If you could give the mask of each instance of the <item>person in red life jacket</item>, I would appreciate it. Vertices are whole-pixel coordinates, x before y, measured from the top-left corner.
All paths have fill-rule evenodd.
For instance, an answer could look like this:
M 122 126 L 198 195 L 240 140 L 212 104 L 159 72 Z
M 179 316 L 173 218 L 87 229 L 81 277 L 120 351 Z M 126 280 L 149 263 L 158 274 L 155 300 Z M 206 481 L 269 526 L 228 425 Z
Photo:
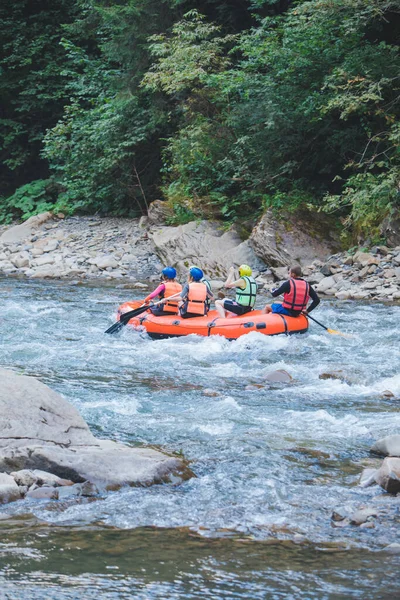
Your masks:
M 182 286 L 176 280 L 176 276 L 177 274 L 175 268 L 168 266 L 162 270 L 160 285 L 150 294 L 144 299 L 146 304 L 158 296 L 161 299 L 176 295 L 176 298 L 164 302 L 151 309 L 152 313 L 156 316 L 168 315 L 173 314 L 178 314 L 178 308 L 179 296 L 182 290 Z
M 202 280 L 204 277 L 203 271 L 197 267 L 192 267 L 189 271 L 188 283 L 185 284 L 181 293 L 180 314 L 182 318 L 188 318 L 204 316 L 208 313 L 209 307 L 209 300 L 213 299 L 213 294 Z
M 283 294 L 283 303 L 274 303 L 271 305 L 266 305 L 262 312 L 267 313 L 274 313 L 296 317 L 302 314 L 306 315 L 317 307 L 320 302 L 320 300 L 315 290 L 301 277 L 302 273 L 300 265 L 289 268 L 289 273 L 290 279 L 286 281 L 277 289 L 271 291 L 272 296 L 276 297 Z M 307 308 L 308 303 L 311 298 L 312 304 Z

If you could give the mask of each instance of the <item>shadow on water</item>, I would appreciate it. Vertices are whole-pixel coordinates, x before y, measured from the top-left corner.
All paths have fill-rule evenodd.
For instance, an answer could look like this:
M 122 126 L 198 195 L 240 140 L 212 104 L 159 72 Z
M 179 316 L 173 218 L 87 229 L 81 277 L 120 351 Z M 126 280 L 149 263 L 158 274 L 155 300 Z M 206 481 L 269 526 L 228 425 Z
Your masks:
M 400 556 L 349 549 L 340 544 L 314 545 L 289 541 L 266 540 L 261 543 L 239 537 L 226 539 L 222 537 L 211 539 L 185 529 L 140 528 L 126 531 L 93 527 L 87 528 L 53 528 L 37 524 L 26 528 L 26 523 L 22 520 L 11 524 L 2 523 L 0 549 L 0 598 L 15 600 L 21 598 L 39 599 L 94 598 L 243 598 L 254 599 L 277 598 L 383 598 L 400 589 L 399 578 Z

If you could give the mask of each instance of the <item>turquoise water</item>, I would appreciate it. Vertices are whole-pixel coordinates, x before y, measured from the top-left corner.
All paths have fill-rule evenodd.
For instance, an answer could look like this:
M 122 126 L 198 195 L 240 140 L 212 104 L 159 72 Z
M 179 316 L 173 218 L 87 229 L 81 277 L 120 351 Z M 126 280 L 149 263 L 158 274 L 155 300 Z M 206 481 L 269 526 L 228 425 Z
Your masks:
M 390 497 L 377 487 L 358 488 L 359 472 L 372 461 L 368 449 L 377 438 L 400 431 L 399 306 L 325 302 L 315 316 L 329 327 L 356 334 L 352 339 L 329 335 L 314 323 L 307 335 L 268 337 L 256 332 L 232 342 L 219 338 L 186 338 L 155 341 L 126 327 L 118 336 L 104 336 L 104 331 L 114 320 L 117 304 L 133 298 L 121 290 L 61 284 L 1 280 L 0 293 L 2 303 L 0 364 L 34 375 L 65 396 L 78 408 L 96 435 L 128 443 L 157 445 L 169 452 L 184 453 L 197 477 L 180 485 L 123 489 L 93 502 L 65 503 L 31 501 L 11 504 L 0 509 L 12 517 L 0 522 L 0 582 L 6 598 L 71 598 L 100 596 L 109 598 L 278 598 L 383 597 L 378 594 L 400 592 L 399 557 L 387 554 L 385 547 L 399 538 L 399 498 Z M 344 505 L 351 509 L 371 505 L 380 513 L 372 528 L 332 527 L 331 510 Z M 264 376 L 275 369 L 286 369 L 294 379 L 290 385 L 265 385 Z M 322 373 L 339 370 L 345 381 L 319 378 Z M 386 389 L 394 393 L 394 398 L 381 397 Z

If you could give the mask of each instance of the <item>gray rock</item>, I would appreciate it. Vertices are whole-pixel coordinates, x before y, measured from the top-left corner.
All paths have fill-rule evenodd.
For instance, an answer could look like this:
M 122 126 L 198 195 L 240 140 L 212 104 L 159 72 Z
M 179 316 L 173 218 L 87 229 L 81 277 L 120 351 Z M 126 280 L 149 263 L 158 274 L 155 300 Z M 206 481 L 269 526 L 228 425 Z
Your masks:
M 400 554 L 400 543 L 398 543 L 394 542 L 385 547 L 384 550 L 392 554 Z
M 9 473 L 14 479 L 18 486 L 27 486 L 28 488 L 37 482 L 37 478 L 33 471 L 26 469 L 14 472 Z
M 29 267 L 30 263 L 29 256 L 28 252 L 23 251 L 13 256 L 10 260 L 13 265 L 17 268 Z
M 76 482 L 91 481 L 100 488 L 117 489 L 123 485 L 146 485 L 191 477 L 193 474 L 179 458 L 168 456 L 150 448 L 132 448 L 111 441 L 99 440 L 92 435 L 87 425 L 74 407 L 46 386 L 33 378 L 19 375 L 11 371 L 0 369 L 0 471 L 19 471 L 25 469 L 33 470 L 39 481 L 50 481 L 52 485 L 66 484 L 54 478 L 51 474 Z M 14 487 L 19 488 L 12 477 L 10 478 Z M 35 473 L 35 469 L 46 472 L 45 474 Z M 34 482 L 28 492 L 34 491 Z
M 17 500 L 21 498 L 21 494 L 18 486 L 14 480 L 11 476 L 5 473 L 0 473 L 0 504 L 3 503 L 3 504 Z
M 91 497 L 95 496 L 99 494 L 99 490 L 95 484 L 89 481 L 86 481 L 81 484 L 81 488 L 80 495 L 86 497 Z
M 0 243 L 18 243 L 26 240 L 31 238 L 33 231 L 41 225 L 53 217 L 53 214 L 50 212 L 46 212 L 29 218 L 25 223 L 11 227 L 4 232 L 0 237 Z
M 360 480 L 359 485 L 364 488 L 369 487 L 376 484 L 376 477 L 377 469 L 369 468 L 365 468 L 360 476 Z
M 169 218 L 173 217 L 173 211 L 171 207 L 167 202 L 159 200 L 154 200 L 149 206 L 147 218 L 146 223 L 143 221 L 138 225 L 142 227 L 149 224 L 156 225 L 165 225 Z
M 37 469 L 32 472 L 36 479 L 36 483 L 39 485 L 44 485 L 50 487 L 60 487 L 69 486 L 73 485 L 73 481 L 66 479 L 61 478 L 51 473 Z
M 400 492 L 400 458 L 387 457 L 384 460 L 381 467 L 378 470 L 376 474 L 376 480 L 379 485 L 388 492 L 392 494 L 396 494 Z
M 87 425 L 75 408 L 55 392 L 36 379 L 18 374 L 12 371 L 0 368 L 0 448 L 10 448 L 38 443 L 55 444 L 65 446 L 97 445 L 97 441 L 91 433 Z
M 49 239 L 45 247 L 44 245 L 43 251 L 47 253 L 50 252 L 51 252 L 57 249 L 59 245 L 59 241 L 55 239 L 51 239 L 50 241 Z
M 326 277 L 319 283 L 315 286 L 315 290 L 320 293 L 327 293 L 328 290 L 334 288 L 336 282 L 334 276 L 332 275 L 328 277 Z
M 332 236 L 333 227 L 331 219 L 320 213 L 304 210 L 293 213 L 281 211 L 279 220 L 270 208 L 264 214 L 252 232 L 250 238 L 250 242 L 256 254 L 269 266 L 277 267 L 290 265 L 294 262 L 304 265 L 308 265 L 316 258 L 324 260 L 338 248 L 337 242 Z M 312 228 L 309 227 L 312 222 Z
M 43 499 L 58 499 L 59 496 L 58 489 L 51 487 L 47 487 L 43 486 L 31 491 L 30 489 L 26 494 L 26 498 Z
M 378 512 L 376 510 L 369 508 L 364 508 L 356 511 L 351 515 L 350 520 L 351 523 L 356 525 L 360 525 L 378 516 Z
M 292 377 L 287 371 L 283 370 L 277 370 L 267 374 L 265 377 L 265 380 L 272 383 L 290 383 L 293 379 Z
M 400 434 L 395 434 L 379 439 L 371 448 L 371 452 L 381 455 L 386 456 L 396 457 L 400 457 Z

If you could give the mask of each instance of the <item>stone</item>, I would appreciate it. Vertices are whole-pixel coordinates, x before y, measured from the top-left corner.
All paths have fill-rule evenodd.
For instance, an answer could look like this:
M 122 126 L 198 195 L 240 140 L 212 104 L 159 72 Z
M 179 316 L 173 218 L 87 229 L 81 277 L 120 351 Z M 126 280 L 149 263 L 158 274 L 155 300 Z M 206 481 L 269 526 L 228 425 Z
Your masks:
M 250 237 L 250 243 L 255 252 L 267 265 L 272 267 L 289 266 L 294 262 L 304 266 L 309 264 L 315 259 L 324 260 L 339 247 L 338 239 L 332 234 L 335 230 L 333 219 L 321 213 L 304 209 L 292 213 L 280 211 L 279 220 L 272 209 L 268 209 L 254 228 Z
M 378 281 L 368 281 L 362 285 L 362 288 L 366 290 L 370 290 L 375 289 L 380 285 Z
M 349 508 L 342 506 L 339 507 L 335 508 L 332 513 L 331 518 L 334 521 L 342 521 L 349 518 L 350 514 Z
M 326 277 L 319 283 L 315 286 L 315 290 L 320 293 L 326 293 L 329 289 L 334 288 L 336 282 L 333 275 Z
M 50 256 L 40 256 L 36 258 L 35 262 L 36 266 L 41 266 L 53 264 L 55 263 L 54 257 Z
M 353 257 L 353 263 L 356 265 L 360 265 L 364 266 L 368 264 L 373 264 L 369 261 L 373 260 L 372 261 L 376 260 L 376 256 L 375 258 L 371 253 L 359 251 L 358 250 Z
M 379 439 L 371 448 L 371 452 L 379 455 L 395 457 L 400 457 L 400 434 L 395 434 Z
M 24 251 L 17 254 L 12 257 L 11 256 L 10 262 L 17 268 L 29 267 L 30 263 L 29 256 L 28 252 Z
M 28 239 L 32 236 L 33 231 L 39 227 L 44 223 L 50 219 L 53 218 L 53 214 L 50 212 L 46 212 L 35 216 L 30 217 L 29 219 L 22 224 L 11 227 L 6 230 L 0 237 L 0 243 L 19 243 L 24 241 Z
M 375 478 L 377 471 L 377 469 L 369 468 L 365 468 L 367 469 L 364 469 L 360 477 L 359 485 L 364 488 L 369 487 L 376 484 L 376 478 Z
M 148 288 L 148 284 L 143 283 L 139 282 L 135 282 L 137 283 L 133 283 L 131 287 L 134 288 L 142 289 L 146 289 Z
M 378 512 L 374 509 L 368 508 L 363 508 L 356 511 L 350 516 L 350 520 L 351 524 L 360 525 L 378 516 Z
M 29 469 L 44 482 L 44 474 L 35 473 L 35 469 L 46 472 L 45 476 L 54 482 L 53 475 L 77 483 L 90 481 L 99 488 L 117 489 L 123 485 L 144 485 L 186 479 L 194 475 L 178 457 L 168 456 L 150 448 L 131 448 L 119 443 L 95 438 L 84 421 L 75 408 L 55 392 L 34 378 L 25 376 L 0 368 L 0 471 L 17 471 Z M 18 488 L 16 482 L 11 478 L 12 484 Z M 55 485 L 60 485 L 58 478 Z
M 277 370 L 269 373 L 265 376 L 265 380 L 271 383 L 290 383 L 293 379 L 292 377 L 287 371 L 283 370 Z
M 380 396 L 383 398 L 393 398 L 396 396 L 389 390 L 384 390 L 381 394 Z
M 387 457 L 384 460 L 381 467 L 378 470 L 376 474 L 376 480 L 379 485 L 389 493 L 396 494 L 400 492 L 400 458 Z
M 25 486 L 29 487 L 37 482 L 37 478 L 33 471 L 26 469 L 10 473 L 10 474 L 14 479 L 18 486 Z
M 351 293 L 348 291 L 340 291 L 335 293 L 335 297 L 339 299 L 340 300 L 346 300 L 350 298 L 351 297 Z
M 26 495 L 26 498 L 43 499 L 59 499 L 59 494 L 57 489 L 53 487 L 47 487 L 43 486 L 38 488 L 34 490 L 29 490 Z
M 36 483 L 39 485 L 44 485 L 50 487 L 61 487 L 73 485 L 73 481 L 67 479 L 63 479 L 49 472 L 43 471 L 37 469 L 33 471 L 33 475 L 36 477 Z
M 41 248 L 32 248 L 31 253 L 32 257 L 35 257 L 33 258 L 40 256 L 44 254 L 44 250 Z
M 392 554 L 400 554 L 400 543 L 398 543 L 394 542 L 385 547 L 384 550 Z
M 5 473 L 0 473 L 0 503 L 4 504 L 10 502 L 15 501 L 21 498 L 21 493 L 18 486 L 15 481 L 13 477 Z
M 314 284 L 318 284 L 324 279 L 324 275 L 320 272 L 316 271 L 317 272 L 312 273 L 307 277 L 306 278 L 309 284 L 314 285 Z
M 348 256 L 344 259 L 343 264 L 345 265 L 352 266 L 354 261 L 353 262 L 353 258 L 352 256 Z
M 109 255 L 104 255 L 94 259 L 94 264 L 100 269 L 104 270 L 109 268 L 113 269 L 118 267 L 119 265 L 118 263 L 113 256 Z
M 400 211 L 394 211 L 384 219 L 380 227 L 380 235 L 386 239 L 386 243 L 388 247 L 392 248 L 397 247 L 400 243 Z
M 52 240 L 48 240 L 47 245 L 43 247 L 44 252 L 51 252 L 57 249 L 59 245 L 59 241 L 55 239 L 50 239 Z
M 258 259 L 248 241 L 242 242 L 239 235 L 234 228 L 223 232 L 219 223 L 206 221 L 194 221 L 177 227 L 169 227 L 157 228 L 149 232 L 149 237 L 153 241 L 157 255 L 163 264 L 172 265 L 177 269 L 178 273 L 187 274 L 190 265 L 200 265 L 206 275 L 212 278 L 219 278 L 226 277 L 229 267 L 233 265 L 248 264 L 255 270 L 265 269 L 265 264 Z
M 163 225 L 167 223 L 168 219 L 173 218 L 173 210 L 167 202 L 159 200 L 154 200 L 150 205 L 148 211 L 147 217 L 147 221 L 146 225 L 150 224 L 154 225 Z M 144 227 L 143 220 L 140 226 Z
M 80 495 L 86 497 L 91 497 L 95 496 L 99 494 L 99 491 L 95 484 L 89 481 L 86 481 L 81 484 L 81 488 Z

